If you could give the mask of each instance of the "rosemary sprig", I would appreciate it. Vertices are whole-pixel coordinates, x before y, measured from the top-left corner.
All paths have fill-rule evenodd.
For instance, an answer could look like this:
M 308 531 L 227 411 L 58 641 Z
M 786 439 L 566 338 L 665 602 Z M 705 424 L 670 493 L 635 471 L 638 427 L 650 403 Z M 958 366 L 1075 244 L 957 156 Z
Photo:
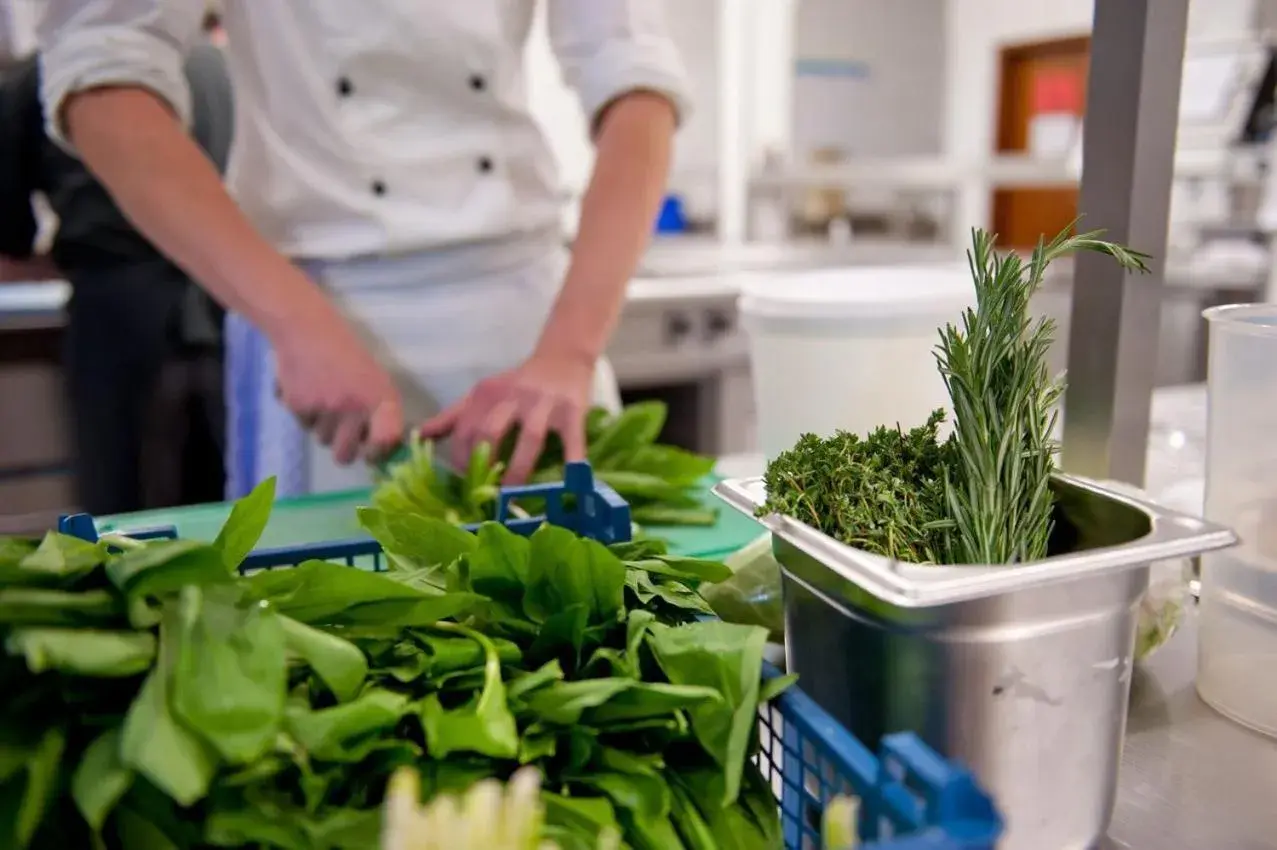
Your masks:
M 973 249 L 967 254 L 976 289 L 976 308 L 964 311 L 960 328 L 951 324 L 942 330 L 936 358 L 950 395 L 956 425 L 951 439 L 956 462 L 945 471 L 946 514 L 954 522 L 946 563 L 1011 564 L 1045 558 L 1052 525 L 1053 498 L 1048 485 L 1058 447 L 1052 436 L 1058 415 L 1057 404 L 1064 390 L 1064 377 L 1049 375 L 1046 355 L 1054 337 L 1055 323 L 1048 318 L 1031 320 L 1029 302 L 1042 283 L 1047 266 L 1060 256 L 1084 250 L 1108 254 L 1128 270 L 1147 272 L 1146 255 L 1100 239 L 1100 230 L 1070 236 L 1071 227 L 1049 242 L 1040 241 L 1027 263 L 1014 253 L 1000 254 L 994 249 L 995 237 L 981 230 L 973 230 Z

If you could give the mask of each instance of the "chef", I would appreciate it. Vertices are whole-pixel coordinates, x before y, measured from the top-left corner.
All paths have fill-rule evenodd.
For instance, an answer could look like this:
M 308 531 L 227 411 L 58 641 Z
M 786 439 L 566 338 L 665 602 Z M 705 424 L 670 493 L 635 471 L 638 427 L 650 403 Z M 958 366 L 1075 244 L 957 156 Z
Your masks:
M 684 74 L 664 22 L 662 0 L 546 0 L 547 30 L 566 80 L 578 93 L 592 130 L 597 156 L 570 256 L 563 244 L 561 196 L 552 153 L 528 109 L 523 56 L 537 0 L 225 0 L 223 18 L 236 97 L 237 131 L 228 189 L 188 134 L 191 98 L 182 74 L 183 55 L 199 34 L 205 5 L 197 0 L 45 0 L 39 28 L 44 102 L 50 133 L 82 158 L 138 227 L 233 313 L 227 329 L 232 496 L 266 475 L 278 475 L 281 495 L 355 484 L 301 444 L 302 428 L 330 450 L 336 465 L 383 456 L 401 442 L 407 418 L 432 413 L 420 430 L 428 437 L 450 437 L 454 463 L 461 464 L 478 441 L 495 441 L 518 427 L 508 480 L 526 479 L 549 433 L 560 434 L 569 460 L 584 457 L 583 417 L 592 403 L 616 404 L 616 388 L 601 358 L 662 198 L 676 125 L 686 106 Z

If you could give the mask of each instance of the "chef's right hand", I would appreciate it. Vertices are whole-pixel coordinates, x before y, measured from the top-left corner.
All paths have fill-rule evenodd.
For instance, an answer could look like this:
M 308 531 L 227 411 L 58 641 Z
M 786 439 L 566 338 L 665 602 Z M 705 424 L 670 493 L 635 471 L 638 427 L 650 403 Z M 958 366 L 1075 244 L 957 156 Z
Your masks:
M 404 416 L 400 396 L 391 379 L 331 304 L 324 304 L 302 322 L 295 315 L 287 328 L 274 337 L 280 399 L 308 430 L 314 431 L 322 444 L 331 447 L 335 460 L 345 466 L 361 456 L 373 461 L 390 455 L 403 440 Z

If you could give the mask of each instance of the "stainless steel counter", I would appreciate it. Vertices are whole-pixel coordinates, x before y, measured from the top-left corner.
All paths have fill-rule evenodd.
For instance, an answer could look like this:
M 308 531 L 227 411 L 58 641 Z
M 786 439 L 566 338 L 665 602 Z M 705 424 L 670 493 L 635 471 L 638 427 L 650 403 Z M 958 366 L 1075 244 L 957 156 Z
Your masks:
M 1277 742 L 1229 721 L 1202 702 L 1195 691 L 1196 643 L 1195 615 L 1190 615 L 1183 629 L 1142 667 L 1135 671 L 1118 800 L 1108 840 L 1100 846 L 1102 850 L 1270 850 L 1277 847 Z M 1269 669 L 1255 675 L 1273 675 Z

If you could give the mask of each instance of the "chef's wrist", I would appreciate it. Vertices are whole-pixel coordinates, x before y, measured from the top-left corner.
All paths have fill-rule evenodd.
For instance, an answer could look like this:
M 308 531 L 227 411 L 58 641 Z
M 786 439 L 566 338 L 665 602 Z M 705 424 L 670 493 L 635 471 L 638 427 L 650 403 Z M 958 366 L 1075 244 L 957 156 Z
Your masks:
M 587 370 L 592 373 L 602 353 L 592 346 L 560 334 L 547 333 L 539 342 L 532 357 L 542 362 L 550 362 L 571 369 Z

